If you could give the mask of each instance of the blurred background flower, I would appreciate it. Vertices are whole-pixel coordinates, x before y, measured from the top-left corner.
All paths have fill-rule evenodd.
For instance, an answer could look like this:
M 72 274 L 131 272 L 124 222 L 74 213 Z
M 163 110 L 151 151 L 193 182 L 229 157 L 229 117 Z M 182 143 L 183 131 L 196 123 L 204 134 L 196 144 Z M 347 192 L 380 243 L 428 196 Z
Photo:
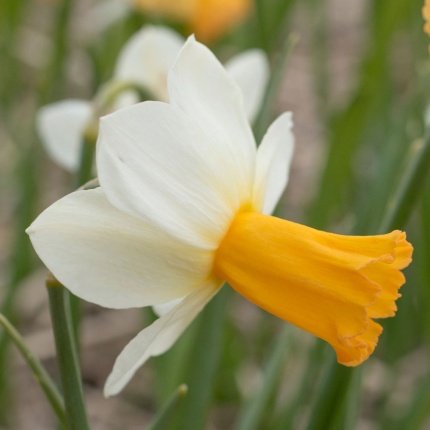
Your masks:
M 37 113 L 36 126 L 41 140 L 52 159 L 61 166 L 72 172 L 78 171 L 81 157 L 81 151 L 84 138 L 92 138 L 85 135 L 98 128 L 97 122 L 100 116 L 134 104 L 144 99 L 168 101 L 167 86 L 167 75 L 185 41 L 180 35 L 166 27 L 147 25 L 132 36 L 125 44 L 119 53 L 112 79 L 99 89 L 94 101 L 76 100 L 64 100 L 41 107 Z M 269 75 L 269 67 L 267 57 L 261 49 L 246 50 L 230 59 L 225 65 L 226 69 L 242 90 L 244 107 L 248 118 L 251 124 L 260 110 Z M 93 138 L 95 144 L 96 134 Z
M 180 0 L 176 1 L 162 0 L 128 0 L 135 7 L 146 13 L 156 16 L 165 16 L 180 23 L 184 23 L 189 33 L 194 33 L 198 39 L 204 42 L 212 41 L 221 36 L 244 19 L 250 12 L 253 5 L 251 0 Z
M 424 31 L 429 35 L 430 35 L 430 2 L 429 0 L 425 0 L 425 3 L 422 10 L 423 16 L 423 17 L 425 21 Z

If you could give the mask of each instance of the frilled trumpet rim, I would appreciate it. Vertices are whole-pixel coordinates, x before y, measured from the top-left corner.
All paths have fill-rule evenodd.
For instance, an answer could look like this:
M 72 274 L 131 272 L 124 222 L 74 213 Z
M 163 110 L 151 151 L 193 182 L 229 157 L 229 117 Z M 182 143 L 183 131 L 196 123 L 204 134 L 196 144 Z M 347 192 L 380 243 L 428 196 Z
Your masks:
M 267 311 L 327 341 L 336 350 L 338 362 L 347 366 L 356 366 L 368 358 L 375 349 L 382 327 L 372 319 L 393 316 L 396 310 L 395 300 L 401 295 L 397 291 L 406 280 L 400 270 L 410 265 L 413 248 L 406 240 L 406 233 L 396 230 L 385 235 L 371 236 L 344 236 L 320 231 L 288 221 L 252 212 L 239 212 L 215 254 L 214 273 L 219 277 L 226 280 L 240 294 Z

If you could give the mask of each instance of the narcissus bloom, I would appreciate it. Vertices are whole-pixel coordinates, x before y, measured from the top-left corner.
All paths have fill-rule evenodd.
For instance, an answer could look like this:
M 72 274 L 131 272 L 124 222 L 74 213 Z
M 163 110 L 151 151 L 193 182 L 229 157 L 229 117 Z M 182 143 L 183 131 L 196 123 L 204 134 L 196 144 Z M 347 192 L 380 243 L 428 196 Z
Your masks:
M 430 36 L 430 0 L 425 0 L 425 3 L 422 10 L 423 17 L 426 22 L 424 27 L 424 31 Z
M 167 27 L 157 26 L 146 26 L 130 38 L 119 54 L 112 82 L 127 82 L 134 83 L 142 87 L 153 96 L 153 100 L 168 101 L 167 80 L 167 75 L 185 41 L 181 36 Z M 94 116 L 98 116 L 93 102 L 82 100 L 74 99 L 57 102 L 43 107 L 38 111 L 36 125 L 41 140 L 52 159 L 61 166 L 70 171 L 76 171 L 79 167 L 82 139 L 85 130 Z M 268 79 L 269 69 L 267 58 L 261 49 L 252 49 L 235 56 L 225 64 L 226 70 L 241 88 L 244 101 L 244 106 L 248 119 L 252 122 L 255 118 L 260 108 Z M 134 104 L 139 101 L 137 93 L 132 91 L 126 91 L 117 98 L 111 107 L 111 112 Z
M 176 306 L 138 334 L 122 351 L 106 384 L 105 395 L 117 394 L 147 359 L 168 350 L 186 328 L 226 281 L 238 292 L 262 308 L 329 342 L 336 351 L 339 362 L 351 366 L 359 364 L 373 352 L 382 329 L 373 319 L 394 316 L 399 287 L 406 281 L 400 270 L 410 264 L 412 248 L 402 231 L 394 231 L 382 236 L 352 237 L 327 233 L 270 216 L 287 182 L 293 144 L 291 115 L 285 112 L 271 125 L 258 149 L 243 107 L 242 94 L 238 86 L 208 49 L 190 38 L 183 47 L 168 77 L 170 103 L 146 102 L 129 107 L 102 118 L 97 151 L 97 165 L 101 188 L 75 192 L 63 198 L 43 212 L 27 230 L 38 254 L 55 276 L 76 295 L 93 303 L 112 308 L 124 308 L 157 305 L 177 299 Z
M 147 13 L 167 16 L 175 21 L 187 23 L 189 32 L 196 34 L 198 38 L 206 42 L 216 39 L 225 33 L 249 14 L 252 4 L 252 0 L 178 0 L 174 1 L 168 0 L 128 0 L 136 7 Z

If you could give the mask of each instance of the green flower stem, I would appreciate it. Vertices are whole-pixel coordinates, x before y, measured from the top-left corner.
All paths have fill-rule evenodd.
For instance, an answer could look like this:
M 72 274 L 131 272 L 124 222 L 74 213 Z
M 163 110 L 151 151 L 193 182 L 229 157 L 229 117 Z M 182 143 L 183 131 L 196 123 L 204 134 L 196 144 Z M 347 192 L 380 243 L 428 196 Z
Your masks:
M 95 124 L 97 125 L 99 117 L 109 112 L 117 99 L 121 94 L 130 91 L 138 93 L 140 100 L 154 100 L 155 98 L 153 94 L 146 88 L 136 82 L 132 81 L 111 80 L 103 86 L 97 95 L 94 101 L 95 107 Z
M 87 414 L 81 381 L 81 376 L 70 313 L 70 309 L 68 301 L 69 297 L 68 293 L 62 285 L 54 278 L 49 278 L 46 282 L 49 295 L 50 307 L 54 336 L 57 354 L 57 359 L 63 390 L 68 430 L 90 430 Z
M 81 186 L 89 181 L 93 176 L 93 168 L 95 152 L 97 137 L 97 135 L 89 131 L 84 135 L 81 147 L 81 154 L 80 165 L 79 170 L 77 176 L 77 187 L 81 187 Z
M 15 344 L 24 359 L 32 371 L 36 380 L 45 394 L 47 399 L 51 405 L 53 410 L 57 417 L 60 424 L 63 429 L 67 429 L 65 412 L 63 399 L 56 386 L 47 372 L 41 363 L 31 352 L 27 347 L 24 340 L 18 332 L 4 315 L 0 313 L 0 323 L 6 332 Z
M 149 425 L 146 430 L 164 430 L 168 429 L 173 422 L 176 415 L 178 406 L 184 398 L 188 392 L 188 388 L 186 384 L 181 384 L 173 394 L 161 410 L 157 414 Z

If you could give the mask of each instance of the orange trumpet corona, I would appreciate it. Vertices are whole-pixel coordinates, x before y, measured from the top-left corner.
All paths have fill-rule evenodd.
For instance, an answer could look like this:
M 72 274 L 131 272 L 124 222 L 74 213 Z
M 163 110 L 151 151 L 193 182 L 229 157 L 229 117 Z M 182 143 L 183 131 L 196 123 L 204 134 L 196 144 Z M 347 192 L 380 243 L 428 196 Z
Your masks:
M 368 358 L 375 349 L 382 327 L 372 319 L 393 316 L 397 308 L 395 302 L 400 295 L 397 291 L 406 280 L 400 270 L 410 264 L 413 248 L 406 240 L 406 233 L 396 230 L 385 235 L 371 236 L 344 236 L 320 231 L 285 220 L 252 212 L 241 212 L 236 217 L 216 253 L 214 271 L 217 276 L 225 280 L 240 294 L 267 311 L 325 340 L 335 349 L 339 363 L 348 366 L 356 366 Z

